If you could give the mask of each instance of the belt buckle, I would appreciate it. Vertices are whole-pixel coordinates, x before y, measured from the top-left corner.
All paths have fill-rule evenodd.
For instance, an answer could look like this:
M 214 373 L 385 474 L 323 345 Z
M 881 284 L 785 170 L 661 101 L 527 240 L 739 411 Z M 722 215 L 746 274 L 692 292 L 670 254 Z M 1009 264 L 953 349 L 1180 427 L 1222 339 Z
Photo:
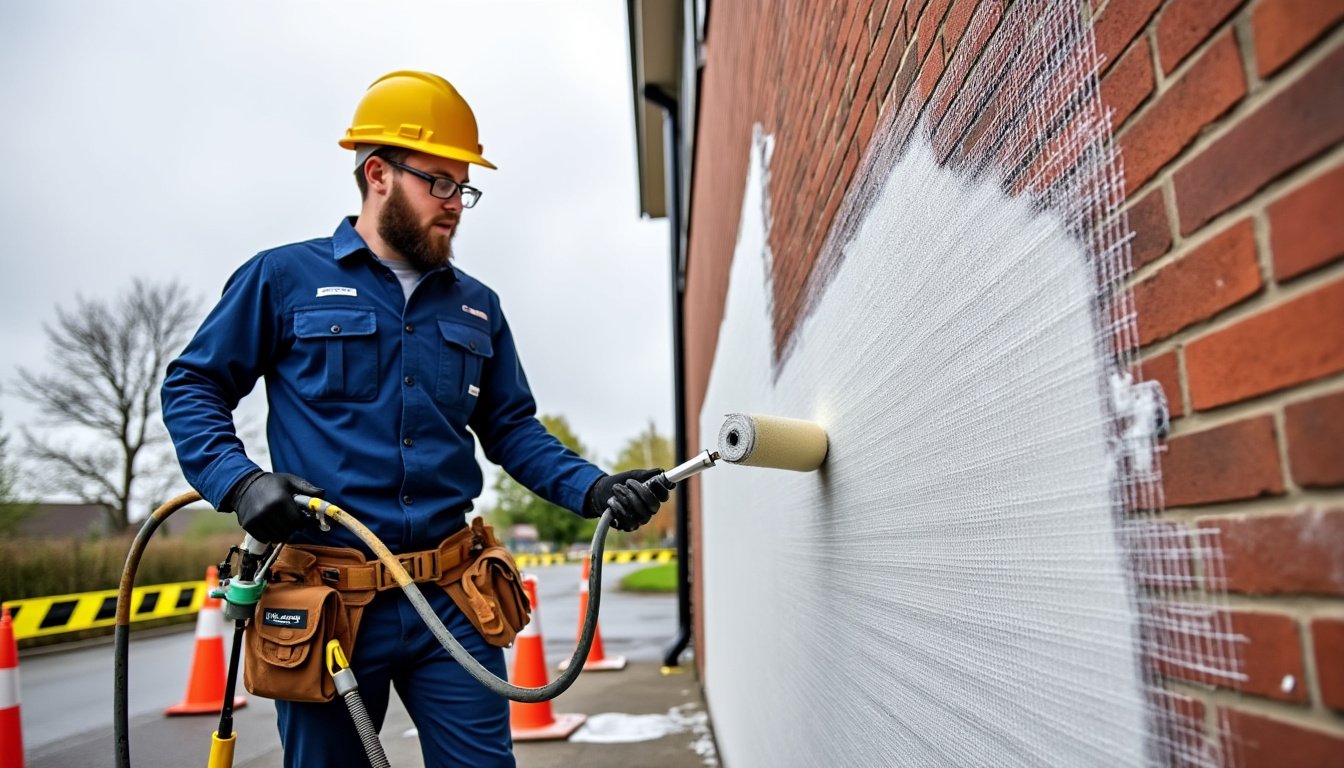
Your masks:
M 439 575 L 438 552 L 434 550 L 428 550 L 397 556 L 397 561 L 408 574 L 413 582 L 422 582 L 437 579 Z M 384 582 L 392 582 L 387 586 L 395 586 L 395 580 L 384 568 L 383 575 Z

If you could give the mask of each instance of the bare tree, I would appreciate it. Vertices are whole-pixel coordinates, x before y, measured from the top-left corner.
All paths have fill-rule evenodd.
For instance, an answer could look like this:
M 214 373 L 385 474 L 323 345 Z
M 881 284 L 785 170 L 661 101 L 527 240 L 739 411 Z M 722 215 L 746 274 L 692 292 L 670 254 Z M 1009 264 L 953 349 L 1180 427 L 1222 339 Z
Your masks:
M 142 475 L 142 458 L 167 442 L 158 404 L 158 391 L 168 361 L 183 347 L 194 327 L 196 302 L 179 283 L 155 284 L 137 278 L 129 291 L 109 302 L 76 297 L 74 309 L 57 308 L 57 323 L 43 326 L 49 346 L 51 372 L 19 371 L 19 395 L 37 405 L 48 427 L 81 427 L 80 437 L 59 433 L 36 436 L 24 429 L 28 458 L 41 463 L 47 475 L 63 492 L 75 494 L 85 503 L 102 505 L 107 511 L 110 531 L 121 530 L 128 525 L 133 486 Z
M 17 498 L 18 474 L 16 467 L 12 464 L 7 451 L 9 436 L 0 431 L 0 536 L 7 536 L 17 529 L 31 512 L 33 504 L 19 502 Z

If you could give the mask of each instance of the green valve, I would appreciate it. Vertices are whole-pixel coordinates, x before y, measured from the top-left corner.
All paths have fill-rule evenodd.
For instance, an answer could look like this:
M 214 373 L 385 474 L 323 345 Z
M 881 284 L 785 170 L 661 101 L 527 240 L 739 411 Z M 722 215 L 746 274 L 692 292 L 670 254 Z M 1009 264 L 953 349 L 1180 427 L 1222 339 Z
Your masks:
M 234 605 L 255 605 L 259 600 L 266 587 L 266 582 L 260 580 L 255 582 L 240 584 L 230 581 L 224 590 L 211 591 L 212 596 L 219 597 Z

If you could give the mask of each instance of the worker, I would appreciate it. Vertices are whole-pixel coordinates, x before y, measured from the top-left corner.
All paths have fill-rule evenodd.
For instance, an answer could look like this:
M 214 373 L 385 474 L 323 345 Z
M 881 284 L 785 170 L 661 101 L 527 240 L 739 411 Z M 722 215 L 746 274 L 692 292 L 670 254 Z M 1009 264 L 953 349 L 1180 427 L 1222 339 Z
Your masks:
M 351 511 L 406 564 L 419 585 L 438 615 L 463 646 L 498 677 L 507 677 L 502 648 L 489 642 L 443 581 L 485 546 L 481 526 L 465 522 L 484 481 L 474 453 L 478 439 L 486 457 L 541 497 L 591 519 L 611 508 L 614 528 L 631 532 L 648 521 L 668 495 L 654 468 L 609 475 L 567 448 L 543 428 L 498 294 L 453 264 L 453 239 L 463 214 L 483 198 L 469 176 L 471 167 L 496 168 L 483 157 L 474 112 L 449 82 L 433 74 L 399 70 L 379 79 L 366 91 L 340 144 L 355 153 L 355 177 L 362 200 L 359 216 L 343 219 L 331 236 L 265 250 L 240 266 L 182 354 L 169 365 L 162 391 L 163 414 L 186 478 L 216 509 L 235 512 L 242 527 L 260 541 L 289 543 L 282 551 L 313 555 L 301 579 L 341 589 L 355 632 L 351 662 L 373 721 L 381 728 L 393 685 L 416 723 L 426 766 L 513 766 L 508 702 L 473 679 L 441 646 L 361 542 L 341 526 L 322 533 L 293 501 L 294 493 L 326 498 Z M 277 695 L 277 719 L 287 767 L 366 765 L 360 740 L 340 702 L 287 701 Z M 230 414 L 259 378 L 264 378 L 269 409 L 267 432 L 273 472 L 263 470 L 246 453 Z M 356 581 L 372 572 L 379 582 L 361 593 Z M 305 609 L 286 616 L 290 622 L 311 621 Z

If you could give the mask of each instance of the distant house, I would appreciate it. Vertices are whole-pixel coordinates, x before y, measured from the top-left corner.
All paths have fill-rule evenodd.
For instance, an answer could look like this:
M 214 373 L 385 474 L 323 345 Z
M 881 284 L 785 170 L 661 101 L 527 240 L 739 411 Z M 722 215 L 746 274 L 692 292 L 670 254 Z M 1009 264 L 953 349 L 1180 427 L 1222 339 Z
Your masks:
M 105 535 L 108 531 L 106 508 L 99 504 L 59 503 L 37 503 L 17 527 L 16 536 L 22 538 L 82 538 Z
M 19 524 L 13 536 L 20 538 L 87 538 L 108 535 L 109 531 L 105 508 L 98 504 L 64 503 L 35 503 L 31 512 Z M 226 531 L 237 528 L 233 516 L 222 516 L 208 507 L 193 506 L 182 509 L 163 522 L 157 533 L 161 535 L 180 535 L 192 530 Z M 130 531 L 138 530 L 142 520 L 132 521 Z

